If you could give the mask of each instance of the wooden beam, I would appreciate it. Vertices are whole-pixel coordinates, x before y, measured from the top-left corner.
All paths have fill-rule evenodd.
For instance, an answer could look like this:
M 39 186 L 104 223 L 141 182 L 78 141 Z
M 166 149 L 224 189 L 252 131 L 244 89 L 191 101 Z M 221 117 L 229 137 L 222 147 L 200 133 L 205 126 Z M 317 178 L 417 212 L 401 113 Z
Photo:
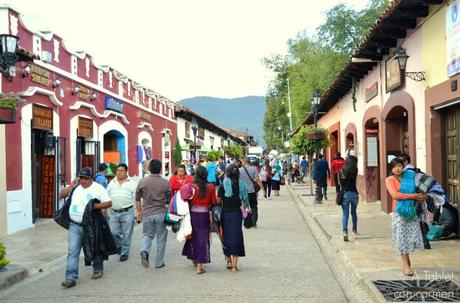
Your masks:
M 403 7 L 399 9 L 404 15 L 410 18 L 414 18 L 424 17 L 428 16 L 429 12 L 429 10 L 428 6 L 420 5 L 416 5 L 418 6 L 408 7 Z

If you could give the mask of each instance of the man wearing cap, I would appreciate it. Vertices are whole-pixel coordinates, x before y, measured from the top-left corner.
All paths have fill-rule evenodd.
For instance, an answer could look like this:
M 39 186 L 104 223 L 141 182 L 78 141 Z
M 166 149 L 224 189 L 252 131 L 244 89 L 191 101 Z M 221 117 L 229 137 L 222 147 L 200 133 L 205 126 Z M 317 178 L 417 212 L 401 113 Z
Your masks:
M 136 180 L 128 176 L 128 166 L 122 163 L 117 166 L 116 174 L 116 178 L 110 182 L 107 189 L 109 196 L 112 201 L 112 206 L 110 218 L 110 228 L 114 238 L 116 245 L 119 250 L 120 258 L 121 262 L 128 260 L 129 251 L 133 232 L 134 222 L 134 210 L 135 194 L 137 186 Z
M 104 163 L 100 163 L 98 168 L 99 170 L 94 179 L 94 181 L 100 184 L 106 189 L 107 189 L 108 185 L 108 181 L 106 177 L 107 165 Z
M 93 204 L 94 209 L 106 209 L 111 207 L 112 203 L 106 191 L 103 186 L 93 181 L 91 168 L 82 168 L 78 175 L 78 182 L 74 182 L 61 191 L 60 197 L 65 198 L 73 191 L 71 198 L 71 203 L 69 209 L 70 224 L 68 231 L 68 247 L 67 264 L 65 276 L 65 281 L 62 282 L 62 286 L 69 288 L 75 286 L 79 277 L 78 272 L 80 251 L 82 247 L 84 232 L 82 224 L 83 216 L 87 204 L 93 199 L 97 199 L 101 202 Z M 96 257 L 92 264 L 93 268 L 93 272 L 92 279 L 100 279 L 103 275 L 103 261 L 102 257 Z
M 242 165 L 239 169 L 240 179 L 246 186 L 248 193 L 249 201 L 252 212 L 252 215 L 247 217 L 244 222 L 245 228 L 257 227 L 258 215 L 258 208 L 257 193 L 255 187 L 255 182 L 259 187 L 262 192 L 263 196 L 266 194 L 262 183 L 259 179 L 259 175 L 257 171 L 254 167 L 249 165 L 249 157 L 244 157 L 242 161 Z

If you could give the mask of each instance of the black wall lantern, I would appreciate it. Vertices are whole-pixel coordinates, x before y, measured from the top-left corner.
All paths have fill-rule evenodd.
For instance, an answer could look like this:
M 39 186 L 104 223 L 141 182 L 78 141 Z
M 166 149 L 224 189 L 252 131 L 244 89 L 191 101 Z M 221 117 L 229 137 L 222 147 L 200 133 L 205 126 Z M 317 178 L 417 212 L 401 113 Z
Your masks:
M 19 38 L 17 36 L 6 34 L 0 34 L 0 63 L 1 73 L 7 75 L 10 80 L 16 76 L 16 67 L 15 65 L 18 61 L 18 56 L 16 52 L 17 50 L 18 42 Z
M 407 77 L 415 81 L 424 81 L 425 79 L 425 73 L 423 72 L 405 72 L 408 56 L 405 49 L 404 48 L 400 48 L 395 57 L 396 61 L 397 60 L 400 71 L 404 73 Z

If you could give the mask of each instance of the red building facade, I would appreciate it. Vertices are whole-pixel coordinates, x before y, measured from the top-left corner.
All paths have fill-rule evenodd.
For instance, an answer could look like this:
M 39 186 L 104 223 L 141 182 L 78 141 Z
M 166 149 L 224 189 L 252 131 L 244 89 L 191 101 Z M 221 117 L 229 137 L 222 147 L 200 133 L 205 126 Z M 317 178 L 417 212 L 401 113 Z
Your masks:
M 110 67 L 97 65 L 89 54 L 67 50 L 60 36 L 47 32 L 35 32 L 25 27 L 19 13 L 9 8 L 2 8 L 2 25 L 8 24 L 8 33 L 19 37 L 19 45 L 39 58 L 32 63 L 17 63 L 17 74 L 14 78 L 2 77 L 2 93 L 16 93 L 22 98 L 17 110 L 16 123 L 6 125 L 6 144 L 8 233 L 28 227 L 38 218 L 52 217 L 59 204 L 57 197 L 58 190 L 74 178 L 80 168 L 89 166 L 96 170 L 99 163 L 127 163 L 130 176 L 142 176 L 142 161 L 152 158 L 163 160 L 163 174 L 168 175 L 172 169 L 172 150 L 177 134 L 177 123 L 172 103 L 152 90 L 146 88 Z

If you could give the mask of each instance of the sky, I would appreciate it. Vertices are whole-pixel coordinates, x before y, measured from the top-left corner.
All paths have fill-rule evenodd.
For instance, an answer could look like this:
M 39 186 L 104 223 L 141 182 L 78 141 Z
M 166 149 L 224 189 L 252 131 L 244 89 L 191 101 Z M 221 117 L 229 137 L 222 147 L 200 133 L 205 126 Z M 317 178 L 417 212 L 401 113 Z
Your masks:
M 342 1 L 360 10 L 368 3 L 364 0 L 324 0 L 320 1 L 304 0 L 148 0 L 80 0 L 76 1 L 62 0 L 8 0 L 2 2 L 13 6 L 21 12 L 27 26 L 34 30 L 51 30 L 65 40 L 66 46 L 74 50 L 82 50 L 93 56 L 97 64 L 111 66 L 144 86 L 152 89 L 174 101 L 197 96 L 206 96 L 230 98 L 252 95 L 264 96 L 273 75 L 263 67 L 262 59 L 273 54 L 285 54 L 287 50 L 287 41 L 303 30 L 313 34 L 323 20 L 325 11 Z

